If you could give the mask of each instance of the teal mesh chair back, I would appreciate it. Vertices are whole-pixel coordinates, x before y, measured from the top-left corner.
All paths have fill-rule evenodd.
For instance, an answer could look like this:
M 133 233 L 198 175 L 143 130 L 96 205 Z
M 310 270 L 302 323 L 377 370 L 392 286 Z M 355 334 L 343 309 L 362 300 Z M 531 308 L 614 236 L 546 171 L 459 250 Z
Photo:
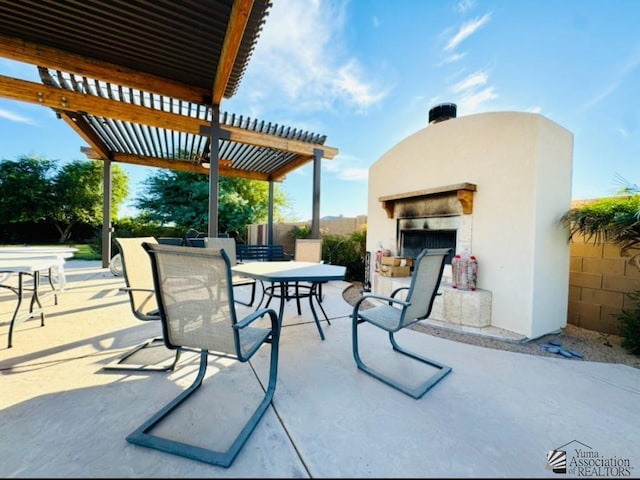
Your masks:
M 399 327 L 404 327 L 408 323 L 415 323 L 415 321 L 427 318 L 431 312 L 441 280 L 445 262 L 445 257 L 449 253 L 450 249 L 431 249 L 418 256 L 416 262 L 406 300 L 411 304 L 404 309 L 402 321 Z
M 130 299 L 131 308 L 137 319 L 144 320 L 158 320 L 158 309 L 156 301 L 151 265 L 147 254 L 143 247 L 143 243 L 158 243 L 154 237 L 144 237 L 122 238 L 119 237 L 114 239 L 119 248 L 121 256 L 124 277 Z
M 322 260 L 322 239 L 296 239 L 295 244 L 295 249 L 294 260 L 299 261 L 313 262 L 320 263 Z
M 200 240 L 203 240 L 205 248 L 224 249 L 229 258 L 231 266 L 237 265 L 236 248 L 236 241 L 234 238 L 226 237 L 205 237 Z M 236 296 L 235 301 L 243 305 L 250 306 L 253 304 L 255 298 L 256 288 L 256 280 L 246 277 L 242 277 L 238 275 L 233 275 L 232 278 L 233 286 L 236 287 L 251 286 L 251 292 L 249 302 L 240 299 Z
M 228 256 L 231 262 L 232 267 L 237 264 L 236 249 L 236 242 L 234 238 L 226 237 L 204 237 L 204 246 L 207 248 L 224 249 Z
M 178 247 L 150 244 L 145 245 L 151 256 L 161 316 L 166 342 L 169 348 L 189 347 L 237 357 L 245 361 L 270 334 L 270 330 L 252 327 L 241 330 L 233 328 L 237 323 L 236 313 L 233 307 L 233 292 L 229 258 L 224 249 L 220 250 L 195 247 Z

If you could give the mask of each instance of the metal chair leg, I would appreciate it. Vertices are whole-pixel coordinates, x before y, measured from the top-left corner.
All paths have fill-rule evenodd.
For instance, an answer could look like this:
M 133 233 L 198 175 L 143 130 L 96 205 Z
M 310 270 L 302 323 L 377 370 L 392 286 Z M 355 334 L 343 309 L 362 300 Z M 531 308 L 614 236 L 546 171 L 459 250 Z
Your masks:
M 237 299 L 235 299 L 236 302 L 243 305 L 251 307 L 252 306 L 255 299 L 256 285 L 255 281 L 252 285 L 251 296 L 250 300 L 249 302 L 245 302 Z
M 390 341 L 394 351 L 436 368 L 440 371 L 433 375 L 419 387 L 412 388 L 405 385 L 388 376 L 377 371 L 366 365 L 362 360 L 359 353 L 358 338 L 358 327 L 361 322 L 355 314 L 352 318 L 352 346 L 354 359 L 359 369 L 388 385 L 410 396 L 415 399 L 419 399 L 447 375 L 452 371 L 451 367 L 445 365 L 404 349 L 398 345 L 394 337 L 394 332 L 388 332 Z
M 160 372 L 173 371 L 178 363 L 181 354 L 181 350 L 177 349 L 172 361 L 170 363 L 162 364 L 130 364 L 124 363 L 126 359 L 132 356 L 136 353 L 146 348 L 159 348 L 151 346 L 155 343 L 161 343 L 164 345 L 164 337 L 153 337 L 125 353 L 115 361 L 103 367 L 103 370 L 112 371 L 135 371 L 144 372 L 148 371 L 153 372 Z
M 278 345 L 277 333 L 276 337 L 272 339 L 269 381 L 264 397 L 231 445 L 226 451 L 215 451 L 178 441 L 167 439 L 148 433 L 200 387 L 206 372 L 208 359 L 208 351 L 202 351 L 200 357 L 200 366 L 196 379 L 189 387 L 128 436 L 126 440 L 130 443 L 158 450 L 210 464 L 227 468 L 231 465 L 242 448 L 258 424 L 271 402 L 275 391 L 277 377 Z

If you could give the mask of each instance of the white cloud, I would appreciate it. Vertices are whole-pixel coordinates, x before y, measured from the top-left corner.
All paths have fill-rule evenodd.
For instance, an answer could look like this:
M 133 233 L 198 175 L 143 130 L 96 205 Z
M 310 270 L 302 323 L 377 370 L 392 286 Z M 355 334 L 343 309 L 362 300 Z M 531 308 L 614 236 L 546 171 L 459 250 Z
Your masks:
M 380 19 L 376 16 L 375 15 L 372 19 L 372 22 L 373 26 L 377 28 L 378 27 L 382 24 L 381 23 Z
M 596 95 L 585 104 L 583 108 L 586 110 L 596 105 L 615 92 L 620 87 L 630 74 L 632 74 L 640 65 L 640 49 L 638 49 L 628 58 L 618 71 L 614 73 L 614 79 L 609 84 L 604 87 L 600 93 Z
M 440 66 L 450 64 L 461 60 L 467 55 L 466 51 L 465 53 L 456 53 L 447 57 L 441 62 L 437 65 Z
M 478 113 L 482 109 L 482 105 L 487 102 L 498 98 L 494 87 L 488 87 L 483 90 L 476 93 L 465 95 L 463 96 L 456 102 L 458 106 L 458 111 L 462 111 L 466 114 Z
M 588 109 L 594 106 L 599 103 L 610 95 L 617 90 L 620 85 L 620 81 L 615 81 L 608 85 L 599 93 L 594 97 L 587 102 L 583 108 Z
M 353 60 L 339 69 L 335 79 L 335 93 L 344 92 L 348 98 L 352 98 L 357 106 L 366 108 L 379 102 L 386 96 L 387 92 L 375 89 L 372 85 L 361 81 L 363 76 L 357 63 Z
M 531 113 L 538 113 L 538 115 L 541 111 L 542 110 L 540 106 L 535 106 L 527 109 L 528 112 Z
M 339 176 L 342 180 L 353 181 L 368 181 L 368 176 L 369 168 L 347 168 L 340 172 Z
M 629 136 L 629 134 L 627 130 L 623 128 L 618 128 L 617 130 L 623 138 L 628 138 Z
M 8 110 L 0 109 L 0 117 L 7 120 L 18 123 L 33 124 L 32 120 L 15 113 Z
M 488 69 L 483 69 L 467 75 L 461 80 L 451 86 L 448 90 L 459 98 L 455 102 L 458 106 L 458 112 L 464 112 L 465 115 L 469 114 L 478 113 L 484 110 L 484 104 L 498 98 L 495 87 L 489 85 L 489 78 Z
M 461 0 L 457 5 L 457 10 L 462 13 L 466 13 L 467 11 L 472 9 L 474 8 L 476 4 L 475 0 Z
M 474 33 L 488 22 L 491 18 L 491 13 L 488 13 L 483 16 L 470 21 L 463 24 L 460 28 L 458 32 L 452 37 L 444 48 L 445 51 L 449 51 L 454 49 L 462 42 Z
M 323 168 L 341 180 L 350 181 L 355 181 L 359 182 L 368 180 L 368 167 L 360 167 L 354 166 L 361 162 L 354 157 L 344 154 L 340 154 L 339 156 L 332 160 L 323 163 Z
M 245 77 L 252 101 L 282 101 L 282 96 L 295 107 L 309 111 L 330 109 L 336 104 L 362 111 L 381 101 L 389 92 L 391 87 L 383 84 L 381 75 L 377 80 L 373 72 L 366 71 L 359 60 L 349 55 L 341 42 L 345 25 L 345 14 L 346 2 L 332 2 L 324 0 L 281 0 L 275 2 L 268 16 Z
M 470 75 L 460 82 L 452 87 L 451 90 L 454 93 L 458 93 L 462 92 L 467 91 L 486 84 L 488 80 L 488 75 L 484 72 L 477 72 Z

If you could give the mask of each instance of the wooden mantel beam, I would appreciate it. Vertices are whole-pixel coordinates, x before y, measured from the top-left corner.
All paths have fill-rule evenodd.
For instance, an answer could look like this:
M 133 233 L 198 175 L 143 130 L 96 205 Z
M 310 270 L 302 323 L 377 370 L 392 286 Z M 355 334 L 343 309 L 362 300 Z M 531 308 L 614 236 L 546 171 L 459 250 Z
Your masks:
M 382 207 L 386 212 L 388 218 L 394 218 L 395 206 L 403 202 L 440 197 L 448 197 L 454 195 L 457 200 L 460 204 L 463 214 L 471 214 L 473 211 L 473 194 L 476 190 L 476 185 L 469 183 L 461 183 L 452 185 L 442 186 L 428 189 L 378 197 Z

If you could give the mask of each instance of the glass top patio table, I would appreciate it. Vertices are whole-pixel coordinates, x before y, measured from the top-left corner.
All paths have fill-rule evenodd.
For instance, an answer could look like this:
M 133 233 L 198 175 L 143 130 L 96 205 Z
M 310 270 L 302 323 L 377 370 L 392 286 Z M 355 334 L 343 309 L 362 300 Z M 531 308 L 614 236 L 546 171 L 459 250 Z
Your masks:
M 278 317 L 280 326 L 282 325 L 284 310 L 285 289 L 288 283 L 303 282 L 308 282 L 312 284 L 309 300 L 310 307 L 322 341 L 325 338 L 313 304 L 313 300 L 318 284 L 338 280 L 344 280 L 346 272 L 346 266 L 297 261 L 274 261 L 272 262 L 254 262 L 238 264 L 231 268 L 232 272 L 259 280 L 279 284 L 281 289 L 281 299 Z

